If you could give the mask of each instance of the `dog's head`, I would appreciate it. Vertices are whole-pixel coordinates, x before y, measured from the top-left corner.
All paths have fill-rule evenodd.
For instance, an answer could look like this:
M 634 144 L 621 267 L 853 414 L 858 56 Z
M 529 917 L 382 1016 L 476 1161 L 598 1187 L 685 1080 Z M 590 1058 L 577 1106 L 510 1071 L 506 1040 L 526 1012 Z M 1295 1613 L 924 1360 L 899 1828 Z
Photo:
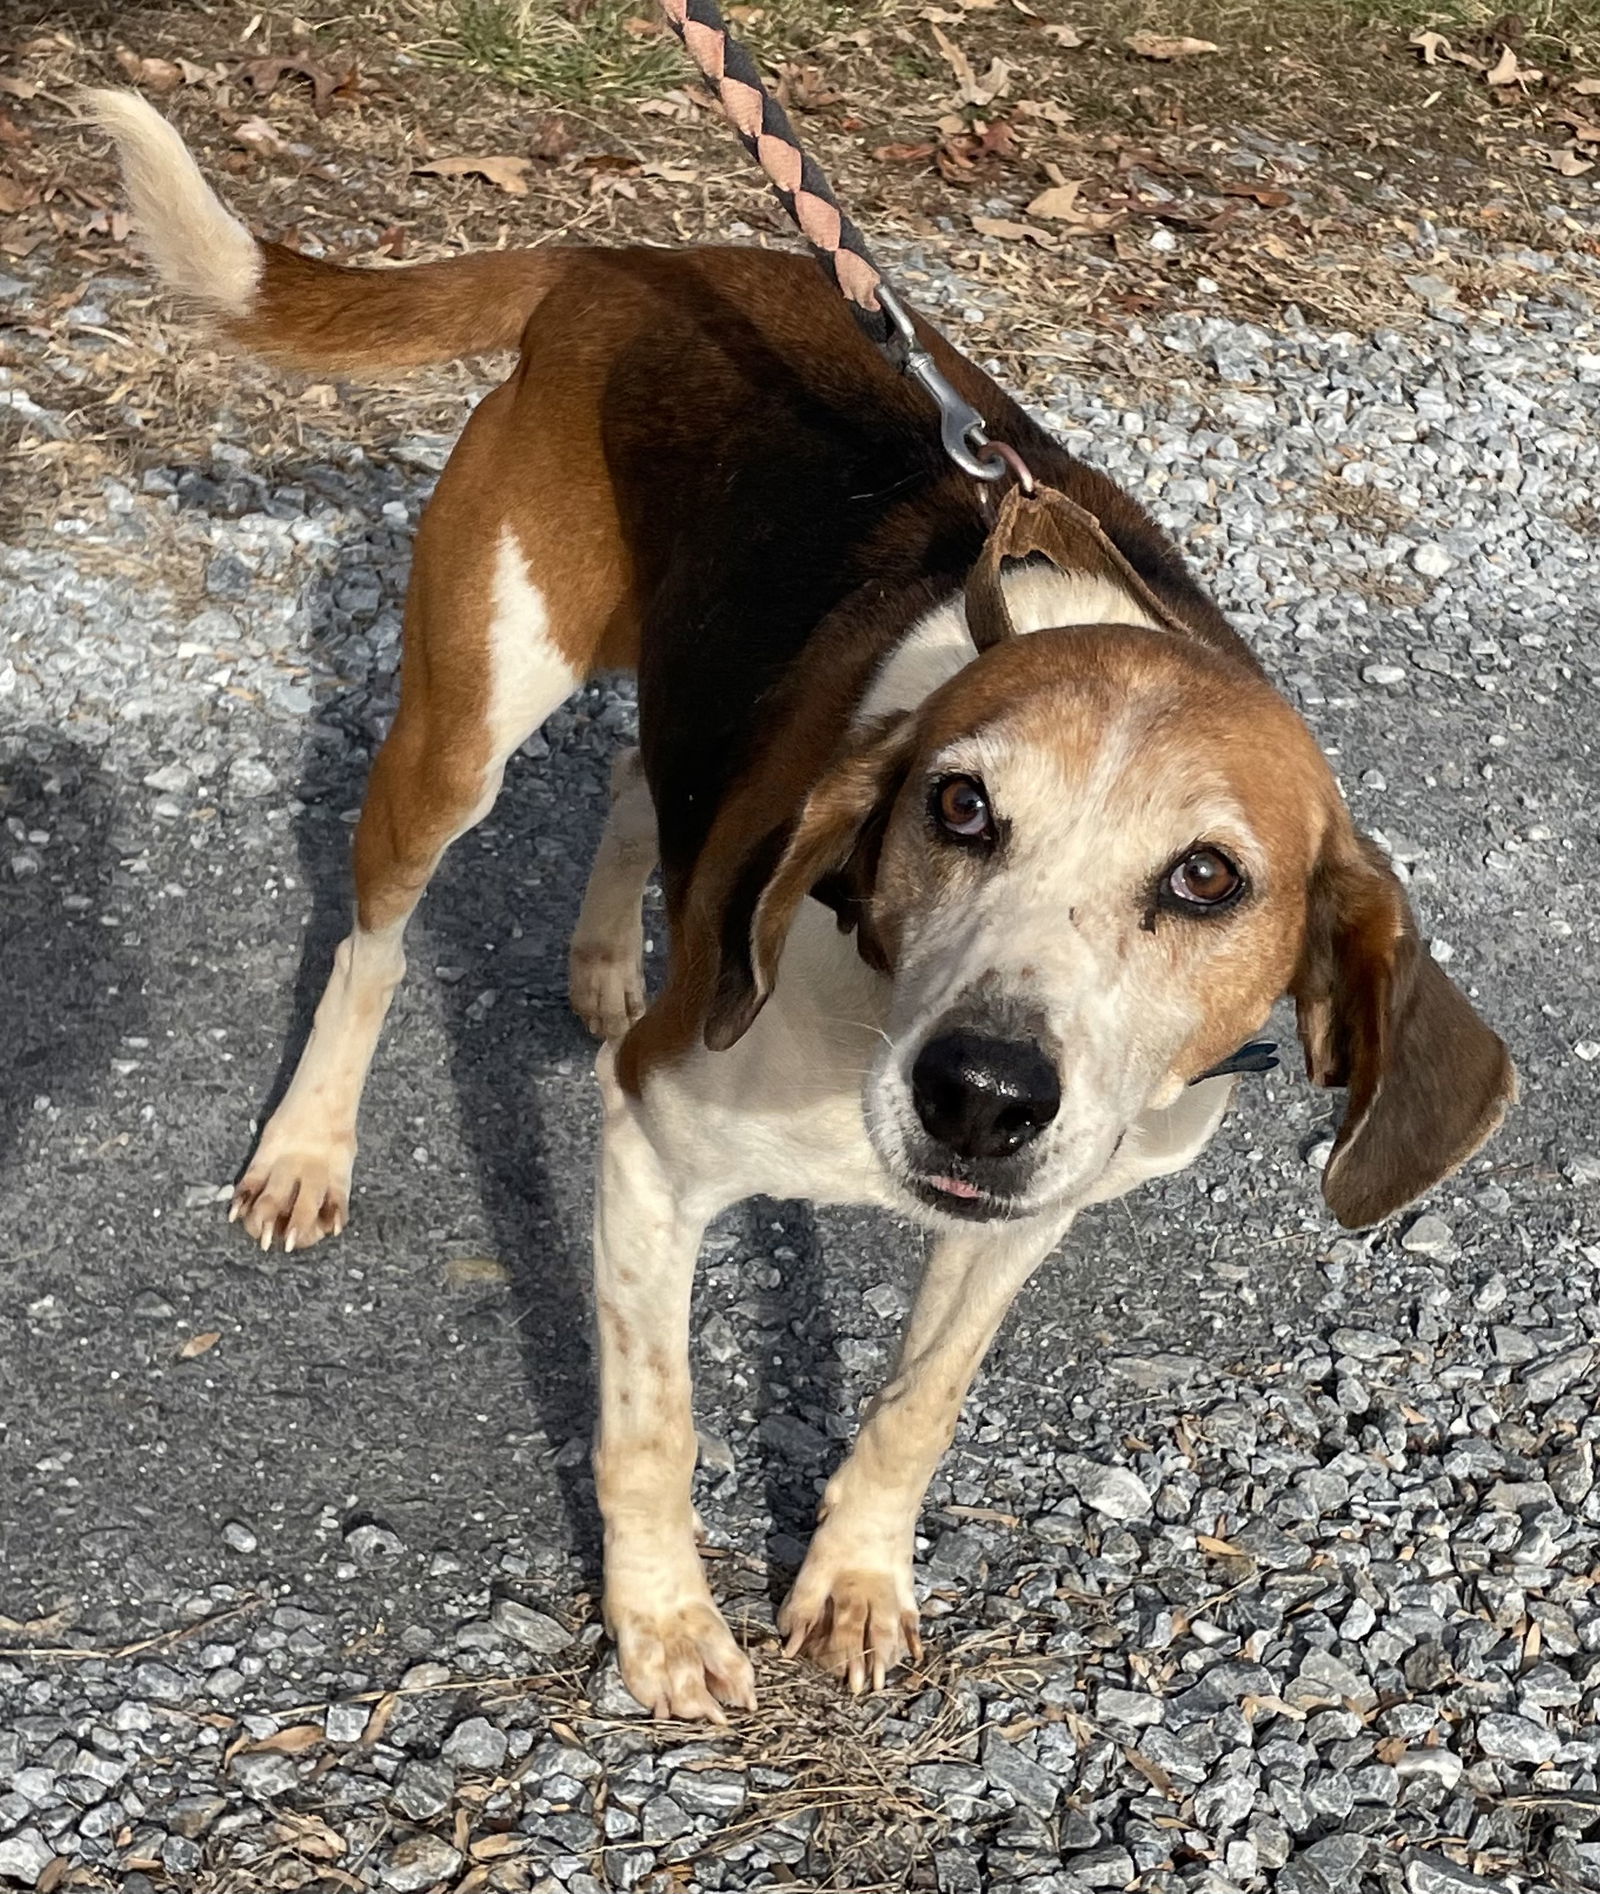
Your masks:
M 725 1048 L 747 1031 L 775 982 L 782 945 L 801 901 L 813 891 L 858 930 L 862 955 L 893 978 L 887 1037 L 865 1084 L 867 1126 L 882 1162 L 908 1195 L 948 1216 L 980 1220 L 1033 1214 L 1086 1199 L 1140 1114 L 1163 1107 L 1258 1030 L 1280 995 L 1293 993 L 1312 1080 L 1349 1089 L 1348 1111 L 1322 1186 L 1335 1215 L 1352 1227 L 1376 1222 L 1462 1163 L 1493 1129 L 1515 1089 L 1508 1053 L 1425 951 L 1401 887 L 1377 850 L 1355 833 L 1329 768 L 1304 723 L 1263 680 L 1194 640 L 1148 629 L 1100 626 L 1037 632 L 994 645 L 910 713 L 868 732 L 816 785 L 796 818 L 747 861 L 723 917 L 720 973 L 705 1025 L 707 1044 Z

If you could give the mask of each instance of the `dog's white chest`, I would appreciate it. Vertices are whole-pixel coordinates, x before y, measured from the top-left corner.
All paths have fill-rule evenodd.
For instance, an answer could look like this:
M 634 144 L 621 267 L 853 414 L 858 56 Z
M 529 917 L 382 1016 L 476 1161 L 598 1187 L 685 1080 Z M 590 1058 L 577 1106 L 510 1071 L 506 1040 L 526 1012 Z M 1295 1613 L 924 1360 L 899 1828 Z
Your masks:
M 650 1079 L 643 1103 L 655 1134 L 670 1144 L 680 1176 L 697 1180 L 724 1203 L 759 1194 L 825 1203 L 901 1205 L 866 1132 L 863 1084 L 881 1040 L 889 984 L 861 963 L 851 938 L 840 933 L 831 914 L 815 902 L 806 901 L 787 939 L 775 991 L 748 1033 L 726 1052 L 700 1052 Z

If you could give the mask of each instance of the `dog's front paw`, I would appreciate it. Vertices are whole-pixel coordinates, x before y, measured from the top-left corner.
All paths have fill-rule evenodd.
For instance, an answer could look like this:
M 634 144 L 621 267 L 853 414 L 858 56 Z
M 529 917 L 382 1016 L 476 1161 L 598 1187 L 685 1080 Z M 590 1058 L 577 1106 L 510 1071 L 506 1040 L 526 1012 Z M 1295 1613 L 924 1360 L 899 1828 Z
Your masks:
M 674 1604 L 627 1605 L 608 1595 L 604 1616 L 616 1643 L 618 1664 L 623 1681 L 636 1700 L 657 1717 L 727 1723 L 724 1706 L 754 1710 L 756 1703 L 753 1666 L 735 1641 L 721 1614 L 708 1595 Z
M 596 1037 L 609 1042 L 621 1039 L 646 1010 L 642 936 L 622 946 L 607 942 L 573 941 L 569 964 L 569 998 L 572 1009 Z
M 313 1145 L 307 1140 L 275 1137 L 270 1124 L 234 1194 L 228 1220 L 240 1223 L 265 1252 L 278 1241 L 286 1252 L 310 1247 L 326 1236 L 339 1235 L 347 1221 L 354 1160 L 354 1139 L 332 1138 Z
M 788 1655 L 805 1655 L 825 1670 L 843 1677 L 853 1693 L 882 1688 L 889 1672 L 904 1661 L 920 1662 L 919 1620 L 909 1560 L 882 1556 L 865 1547 L 829 1546 L 826 1525 L 818 1533 L 778 1619 Z

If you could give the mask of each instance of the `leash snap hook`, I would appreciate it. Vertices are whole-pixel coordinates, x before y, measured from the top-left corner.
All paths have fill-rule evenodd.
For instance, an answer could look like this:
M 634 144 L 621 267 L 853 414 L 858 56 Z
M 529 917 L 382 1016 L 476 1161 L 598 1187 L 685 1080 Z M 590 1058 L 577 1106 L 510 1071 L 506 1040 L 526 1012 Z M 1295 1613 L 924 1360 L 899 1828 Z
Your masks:
M 1010 469 L 1008 459 L 989 441 L 981 414 L 958 392 L 919 341 L 907 310 L 886 283 L 880 283 L 876 291 L 878 303 L 888 317 L 898 340 L 902 372 L 922 386 L 939 407 L 941 443 L 950 461 L 971 477 L 987 484 L 1004 478 Z

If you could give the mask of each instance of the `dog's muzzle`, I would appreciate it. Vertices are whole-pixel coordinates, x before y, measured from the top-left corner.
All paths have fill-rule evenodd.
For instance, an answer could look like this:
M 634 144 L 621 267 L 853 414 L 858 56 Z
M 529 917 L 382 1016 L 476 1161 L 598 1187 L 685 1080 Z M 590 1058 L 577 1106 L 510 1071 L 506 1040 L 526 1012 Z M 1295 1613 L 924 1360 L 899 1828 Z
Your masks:
M 1062 1100 L 1059 1072 L 1034 1038 L 1003 1037 L 967 1026 L 945 1026 L 926 1041 L 913 1062 L 910 1077 L 911 1103 L 924 1137 L 910 1154 L 915 1194 L 941 1211 L 968 1220 L 988 1220 L 1017 1214 L 1034 1172 L 1033 1144 L 1058 1115 Z

